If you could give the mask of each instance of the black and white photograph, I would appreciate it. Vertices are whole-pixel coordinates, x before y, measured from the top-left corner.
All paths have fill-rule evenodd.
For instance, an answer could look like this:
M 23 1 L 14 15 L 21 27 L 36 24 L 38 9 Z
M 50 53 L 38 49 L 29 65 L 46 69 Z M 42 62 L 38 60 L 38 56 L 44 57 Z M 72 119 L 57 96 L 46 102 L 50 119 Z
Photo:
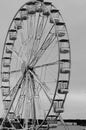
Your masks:
M 0 130 L 86 130 L 86 0 L 24 0 L 0 0 Z

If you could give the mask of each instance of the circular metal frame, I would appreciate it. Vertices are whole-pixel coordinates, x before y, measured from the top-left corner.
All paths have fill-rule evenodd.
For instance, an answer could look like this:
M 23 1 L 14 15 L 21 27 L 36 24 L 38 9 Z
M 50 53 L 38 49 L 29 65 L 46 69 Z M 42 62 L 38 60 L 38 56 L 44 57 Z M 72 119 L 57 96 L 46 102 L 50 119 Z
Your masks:
M 46 2 L 39 0 L 35 0 L 37 1 L 28 1 L 30 2 L 24 4 L 17 12 L 14 17 L 9 27 L 5 41 L 3 49 L 2 59 L 1 66 L 1 82 L 2 94 L 5 112 L 5 117 L 4 122 L 7 118 L 11 121 L 13 128 L 17 129 L 13 123 L 12 124 L 12 120 L 17 120 L 18 124 L 21 121 L 15 111 L 19 110 L 20 106 L 18 106 L 19 100 L 18 102 L 17 95 L 20 101 L 21 97 L 19 96 L 22 94 L 21 93 L 28 95 L 28 92 L 25 92 L 24 87 L 25 86 L 27 86 L 26 83 L 30 86 L 32 86 L 32 88 L 25 87 L 26 91 L 30 90 L 31 97 L 33 99 L 29 99 L 33 105 L 32 109 L 33 113 L 33 117 L 29 118 L 30 122 L 32 123 L 30 128 L 28 129 L 39 129 L 43 128 L 48 129 L 51 125 L 50 121 L 55 121 L 59 117 L 60 113 L 64 112 L 64 104 L 67 94 L 69 91 L 70 70 L 71 66 L 71 58 L 70 45 L 69 38 L 65 22 L 64 22 L 59 10 L 56 9 L 51 2 Z M 42 95 L 41 89 L 44 92 L 50 103 L 50 104 L 44 117 L 41 121 L 38 120 L 41 120 L 36 118 L 35 99 L 39 94 L 40 92 Z M 52 69 L 52 72 L 56 71 L 55 87 L 56 88 L 52 89 L 47 82 L 47 85 L 45 81 L 46 80 L 50 77 L 50 74 L 45 74 Z M 56 60 L 52 62 L 45 62 L 49 60 L 45 57 L 44 61 L 40 61 L 41 57 L 47 52 L 46 56 L 47 55 L 51 54 L 52 53 L 51 51 L 53 47 L 52 44 L 56 44 L 55 45 L 54 51 L 52 55 L 51 55 L 52 59 L 56 58 Z M 47 78 L 40 80 L 39 76 L 39 73 L 45 73 L 42 75 L 47 75 Z M 51 90 L 53 94 L 51 97 L 48 94 L 49 86 Z M 36 95 L 37 90 L 36 86 L 40 86 L 40 89 L 38 95 Z M 48 67 L 53 66 L 54 66 L 57 65 L 55 69 L 55 67 L 47 71 Z M 18 68 L 17 70 L 13 70 L 13 68 L 17 68 L 15 63 L 17 63 Z M 48 50 L 51 45 L 51 49 L 49 53 L 46 51 Z M 30 49 L 28 46 L 27 42 L 28 43 L 29 43 L 31 47 Z M 29 55 L 24 52 L 28 53 L 27 48 L 29 48 L 28 51 L 29 49 Z M 21 129 L 22 128 L 26 127 L 23 125 L 21 125 Z M 13 77 L 11 76 L 15 73 L 17 74 Z M 19 77 L 20 76 L 21 77 L 17 80 L 13 80 Z M 17 57 L 15 59 L 14 53 L 15 53 Z M 21 33 L 21 31 L 22 30 L 25 32 Z M 54 39 L 57 40 L 53 43 Z M 18 110 L 13 110 L 13 108 L 17 109 Z M 57 53 L 55 57 L 54 53 Z M 44 66 L 46 70 L 43 70 Z M 38 71 L 39 68 L 43 68 Z M 59 50 L 56 50 L 56 46 L 57 48 Z M 18 73 L 22 73 L 20 74 L 18 76 Z M 51 83 L 53 87 L 54 84 Z M 32 42 L 31 44 L 31 40 L 33 40 Z M 20 47 L 20 43 L 22 44 Z M 15 85 L 13 84 L 15 81 Z M 26 28 L 27 30 L 24 29 Z M 58 56 L 58 61 L 57 59 Z M 20 64 L 19 62 L 20 59 Z M 52 78 L 53 79 L 54 75 Z M 50 80 L 51 82 L 51 77 Z

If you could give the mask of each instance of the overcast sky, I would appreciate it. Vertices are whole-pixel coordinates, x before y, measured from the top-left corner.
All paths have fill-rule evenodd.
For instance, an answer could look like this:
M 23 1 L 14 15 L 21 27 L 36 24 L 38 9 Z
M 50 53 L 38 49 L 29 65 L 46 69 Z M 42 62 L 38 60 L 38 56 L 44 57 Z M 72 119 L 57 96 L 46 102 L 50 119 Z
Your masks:
M 67 97 L 65 104 L 65 110 L 64 115 L 63 113 L 64 118 L 85 118 L 86 120 L 86 0 L 53 0 L 53 3 L 60 11 L 66 23 L 69 34 L 71 44 L 72 62 L 71 76 L 70 87 L 70 91 Z M 22 5 L 26 2 L 28 1 L 26 0 L 0 0 L 0 58 L 1 60 L 1 56 L 4 42 L 6 36 L 7 30 L 12 19 L 15 14 L 20 7 Z M 0 110 L 1 108 L 0 115 L 4 114 L 2 109 L 4 107 L 2 106 L 2 102 L 0 100 L 1 103 Z

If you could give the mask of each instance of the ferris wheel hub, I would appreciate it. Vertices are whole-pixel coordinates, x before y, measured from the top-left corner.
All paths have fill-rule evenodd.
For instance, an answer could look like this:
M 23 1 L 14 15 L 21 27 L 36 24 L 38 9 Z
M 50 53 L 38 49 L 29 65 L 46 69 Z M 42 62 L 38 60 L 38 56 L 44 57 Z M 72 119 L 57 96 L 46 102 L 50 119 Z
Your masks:
M 29 72 L 33 72 L 33 67 L 32 67 L 28 65 L 26 65 L 26 62 L 23 62 L 21 65 L 21 70 L 22 74 L 25 74 Z

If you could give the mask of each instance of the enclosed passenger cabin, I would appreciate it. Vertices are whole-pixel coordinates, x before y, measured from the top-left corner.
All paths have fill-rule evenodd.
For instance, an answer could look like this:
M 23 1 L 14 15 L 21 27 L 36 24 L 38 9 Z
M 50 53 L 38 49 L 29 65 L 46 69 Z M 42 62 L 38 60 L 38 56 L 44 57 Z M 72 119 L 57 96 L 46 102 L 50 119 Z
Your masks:
M 10 91 L 10 87 L 8 86 L 1 86 L 2 94 L 4 96 L 5 96 L 9 95 Z
M 58 33 L 58 37 L 62 37 L 65 36 L 65 31 L 64 30 L 60 30 Z
M 3 67 L 10 67 L 11 58 L 9 57 L 3 57 L 2 60 Z
M 53 104 L 53 108 L 55 113 L 60 113 L 64 112 L 63 103 L 64 100 L 62 99 L 55 99 Z
M 58 31 L 58 37 L 61 38 L 65 36 L 66 34 L 66 30 L 63 26 L 62 28 L 59 28 Z
M 15 43 L 6 43 L 5 50 L 6 56 L 11 57 L 12 55 L 12 51 L 14 44 Z
M 43 10 L 41 6 L 42 5 L 38 6 L 40 5 L 36 6 L 36 12 L 38 13 L 42 13 Z
M 22 21 L 25 20 L 27 20 L 28 16 L 28 12 L 26 8 L 21 8 L 20 11 L 20 17 Z
M 71 68 L 67 67 L 62 68 L 64 67 L 60 68 L 60 73 L 66 74 L 70 73 L 70 69 Z
M 9 99 L 4 99 L 3 102 L 6 110 L 8 110 L 11 104 L 11 100 Z
M 59 10 L 55 9 L 53 9 L 49 12 L 51 13 L 50 23 L 55 23 L 56 25 L 59 21 Z
M 62 39 L 60 40 L 59 41 L 60 49 L 60 53 L 65 54 L 69 53 L 70 51 L 69 40 L 67 39 Z
M 12 50 L 10 48 L 6 47 L 6 53 L 11 55 L 12 54 Z
M 15 29 L 11 29 L 10 31 L 9 29 L 9 39 L 14 41 L 15 40 L 17 39 L 17 31 Z
M 2 82 L 9 82 L 10 74 L 9 72 L 2 72 Z
M 65 54 L 69 53 L 70 52 L 70 48 L 68 47 L 60 47 L 60 53 Z
M 59 43 L 61 47 L 69 47 L 69 39 L 63 39 L 59 40 Z M 58 22 L 58 24 L 59 24 L 59 23 Z
M 65 74 L 70 73 L 70 60 L 68 59 L 61 59 L 60 62 L 60 73 L 64 73 Z
M 50 14 L 50 12 L 52 4 L 51 2 L 44 2 L 43 11 L 43 15 L 45 16 L 49 16 Z
M 39 0 L 39 1 L 38 0 L 37 1 L 38 3 L 36 5 L 36 12 L 38 13 L 42 13 L 43 12 L 42 3 L 40 2 L 38 2 L 41 1 L 42 0 Z
M 37 2 L 35 1 L 31 1 L 27 3 L 26 4 L 27 11 L 29 15 L 34 15 L 36 12 L 36 6 Z
M 58 83 L 58 93 L 61 94 L 67 94 L 69 92 L 68 87 L 69 81 L 65 80 L 59 80 Z
M 18 18 L 18 17 L 14 19 L 14 28 L 18 30 L 22 28 L 22 22 L 21 18 Z

